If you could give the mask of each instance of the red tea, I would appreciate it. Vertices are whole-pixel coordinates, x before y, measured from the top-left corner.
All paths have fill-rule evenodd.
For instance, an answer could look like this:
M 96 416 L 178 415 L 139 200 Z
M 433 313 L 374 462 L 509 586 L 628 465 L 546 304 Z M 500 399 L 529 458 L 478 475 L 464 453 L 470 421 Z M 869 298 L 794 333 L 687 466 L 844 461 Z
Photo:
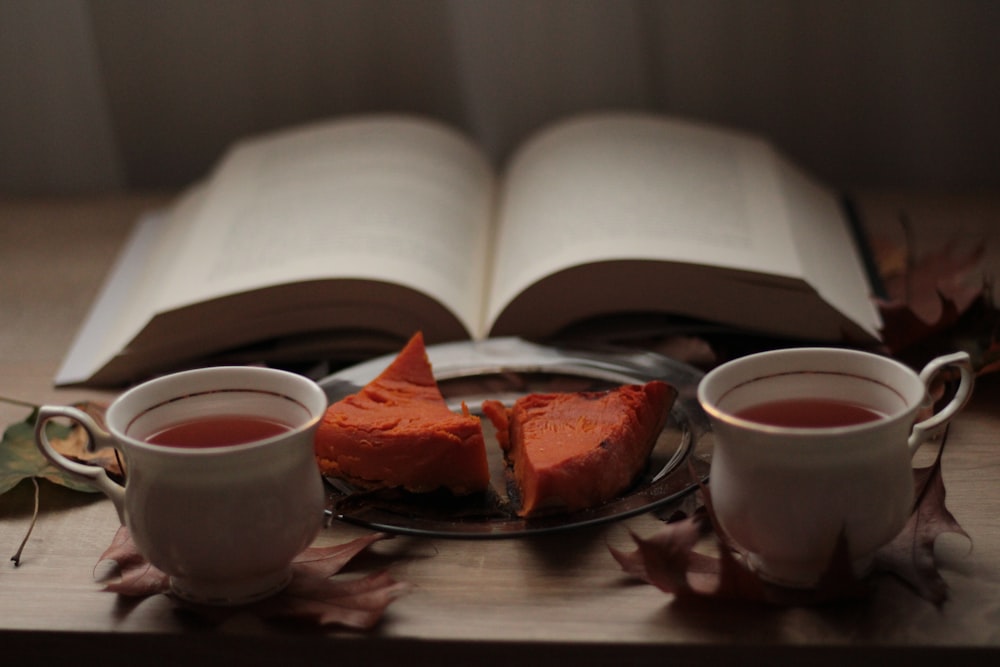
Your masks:
M 185 448 L 203 448 L 238 445 L 265 439 L 290 431 L 291 426 L 282 422 L 254 416 L 240 415 L 227 415 L 198 418 L 170 425 L 144 438 L 145 442 L 152 444 Z
M 882 419 L 885 415 L 867 406 L 847 401 L 821 398 L 791 398 L 757 404 L 736 412 L 735 416 L 762 424 L 781 427 L 808 428 L 838 427 L 859 424 Z

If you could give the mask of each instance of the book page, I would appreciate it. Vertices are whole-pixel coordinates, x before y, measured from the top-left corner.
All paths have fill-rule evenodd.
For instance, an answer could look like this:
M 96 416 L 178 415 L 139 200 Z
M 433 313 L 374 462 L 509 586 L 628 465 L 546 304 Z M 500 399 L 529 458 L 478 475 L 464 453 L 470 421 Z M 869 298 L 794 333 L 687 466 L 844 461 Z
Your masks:
M 670 262 L 756 274 L 754 280 L 775 282 L 782 290 L 806 278 L 780 179 L 774 168 L 774 151 L 768 143 L 750 135 L 646 114 L 612 113 L 584 116 L 556 125 L 525 145 L 509 165 L 502 196 L 488 311 L 491 323 L 525 288 L 559 271 L 594 262 L 621 261 Z
M 451 309 L 472 333 L 479 322 L 494 192 L 494 178 L 489 163 L 474 146 L 454 131 L 428 121 L 392 116 L 352 118 L 283 132 L 236 145 L 209 181 L 205 199 L 169 272 L 164 276 L 155 302 L 158 310 L 169 310 L 211 298 L 243 292 L 260 286 L 330 278 L 366 279 L 401 283 L 424 292 Z
M 775 166 L 789 219 L 801 222 L 792 226 L 793 239 L 800 254 L 805 278 L 824 298 L 873 336 L 878 337 L 882 322 L 861 252 L 832 252 L 831 249 L 854 247 L 856 243 L 848 226 L 839 223 L 838 217 L 843 209 L 840 200 L 830 192 L 818 186 L 793 164 L 776 155 Z M 869 298 L 858 298 L 859 294 Z
M 103 364 L 120 352 L 122 347 L 156 314 L 153 301 L 162 287 L 161 278 L 169 271 L 189 225 L 203 197 L 203 189 L 194 186 L 178 199 L 171 211 L 152 211 L 145 214 L 137 221 L 121 253 L 112 267 L 96 300 L 76 335 L 55 377 L 56 385 L 84 382 Z

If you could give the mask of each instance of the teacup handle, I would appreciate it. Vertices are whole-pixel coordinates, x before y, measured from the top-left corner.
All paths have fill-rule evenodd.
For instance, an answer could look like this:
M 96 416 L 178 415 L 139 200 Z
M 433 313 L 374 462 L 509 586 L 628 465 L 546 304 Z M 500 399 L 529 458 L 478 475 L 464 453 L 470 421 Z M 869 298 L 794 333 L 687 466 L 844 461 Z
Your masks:
M 908 443 L 911 457 L 915 454 L 920 445 L 928 439 L 936 430 L 944 425 L 958 412 L 965 406 L 971 396 L 975 377 L 969 354 L 965 352 L 958 352 L 938 357 L 928 362 L 918 375 L 929 391 L 931 382 L 938 372 L 946 366 L 954 366 L 960 371 L 960 382 L 955 394 L 949 403 L 932 416 L 914 425 Z
M 89 453 L 94 453 L 101 449 L 115 446 L 112 436 L 106 431 L 86 412 L 70 406 L 43 406 L 39 409 L 35 429 L 35 442 L 42 454 L 55 466 L 73 477 L 91 485 L 111 499 L 118 513 L 120 521 L 124 524 L 124 487 L 113 481 L 102 467 L 82 464 L 71 460 L 54 449 L 47 435 L 45 425 L 52 419 L 62 417 L 78 422 L 87 432 L 89 437 L 86 448 Z

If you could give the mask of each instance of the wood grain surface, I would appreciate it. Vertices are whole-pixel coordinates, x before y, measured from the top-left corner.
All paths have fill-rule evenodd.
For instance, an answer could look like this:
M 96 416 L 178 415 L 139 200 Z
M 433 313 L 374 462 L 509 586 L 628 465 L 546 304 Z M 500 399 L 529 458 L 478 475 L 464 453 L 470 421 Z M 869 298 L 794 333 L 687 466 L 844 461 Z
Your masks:
M 653 514 L 571 532 L 514 539 L 462 540 L 398 537 L 375 544 L 344 576 L 385 569 L 414 589 L 391 605 L 382 624 L 371 632 L 313 631 L 274 626 L 240 615 L 213 629 L 186 621 L 162 595 L 133 604 L 103 591 L 94 578 L 97 560 L 118 527 L 114 509 L 104 498 L 42 483 L 40 516 L 18 566 L 9 561 L 29 526 L 35 491 L 28 480 L 0 499 L 0 652 L 5 664 L 206 664 L 224 659 L 235 664 L 344 665 L 397 664 L 550 665 L 562 659 L 581 664 L 743 665 L 944 664 L 984 664 L 1000 657 L 1000 379 L 988 376 L 979 383 L 972 404 L 953 423 L 943 461 L 948 506 L 972 539 L 946 535 L 936 544 L 939 567 L 950 588 L 949 601 L 936 608 L 892 578 L 880 579 L 872 597 L 863 601 L 820 607 L 783 608 L 736 604 L 678 602 L 653 587 L 626 578 L 607 548 L 631 549 L 630 531 L 648 536 L 661 524 Z M 0 200 L 0 395 L 35 403 L 112 398 L 108 393 L 51 387 L 51 378 L 138 212 L 169 200 L 155 195 L 74 200 Z M 998 229 L 1000 197 L 946 200 L 900 195 L 870 196 L 866 202 L 872 212 L 889 219 L 903 206 L 947 216 L 950 210 Z M 317 544 L 336 544 L 364 534 L 366 529 L 336 523 L 322 532 Z M 6 424 L 26 418 L 27 408 L 0 404 L 0 422 Z

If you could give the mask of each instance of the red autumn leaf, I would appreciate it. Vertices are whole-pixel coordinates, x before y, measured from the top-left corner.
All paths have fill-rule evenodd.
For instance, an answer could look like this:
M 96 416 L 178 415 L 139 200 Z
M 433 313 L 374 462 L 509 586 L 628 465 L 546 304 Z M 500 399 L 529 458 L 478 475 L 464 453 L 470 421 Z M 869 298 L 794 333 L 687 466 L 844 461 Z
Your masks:
M 637 546 L 636 552 L 627 553 L 608 547 L 625 572 L 642 579 L 668 593 L 683 594 L 696 591 L 706 593 L 711 592 L 714 576 L 718 574 L 717 562 L 709 558 L 707 581 L 689 581 L 692 570 L 699 570 L 698 565 L 705 565 L 702 554 L 693 551 L 693 547 L 699 542 L 702 534 L 703 515 L 696 514 L 666 525 L 649 539 L 630 533 Z
M 909 264 L 904 272 L 884 277 L 888 303 L 905 304 L 917 318 L 926 323 L 931 324 L 942 319 L 944 302 L 951 302 L 959 313 L 964 311 L 977 299 L 982 290 L 983 278 L 976 273 L 985 252 L 985 244 L 981 244 L 963 254 L 957 252 L 955 242 L 951 242 Z
M 991 286 L 986 284 L 977 300 L 962 313 L 958 313 L 954 305 L 948 301 L 943 319 L 932 327 L 918 319 L 903 303 L 890 307 L 884 306 L 882 311 L 885 327 L 883 332 L 886 352 L 916 368 L 925 364 L 934 357 L 959 350 L 969 352 L 973 369 L 979 376 L 1000 371 L 1000 311 L 994 306 Z
M 968 316 L 976 325 L 963 335 L 965 342 L 961 347 L 971 354 L 973 366 L 979 375 L 985 375 L 989 373 L 1000 372 L 1000 309 L 993 307 L 992 289 L 987 289 L 984 293 L 980 308 L 971 310 Z
M 313 577 L 328 578 L 340 572 L 352 559 L 377 541 L 388 539 L 388 535 L 381 533 L 373 533 L 367 536 L 339 545 L 328 547 L 309 547 L 299 554 L 293 561 L 296 571 Z
M 702 487 L 705 515 L 695 514 L 665 526 L 650 538 L 631 535 L 638 548 L 630 554 L 610 547 L 611 553 L 625 572 L 680 598 L 695 597 L 763 602 L 782 605 L 810 604 L 863 596 L 870 590 L 870 581 L 855 576 L 848 557 L 845 540 L 841 539 L 825 574 L 815 588 L 810 590 L 790 589 L 764 581 L 745 565 L 747 554 L 721 531 L 712 511 L 709 487 Z M 944 440 L 931 467 L 914 470 L 917 493 L 914 509 L 909 522 L 900 535 L 876 554 L 878 569 L 899 577 L 924 598 L 940 605 L 947 596 L 947 587 L 937 570 L 933 549 L 935 539 L 944 532 L 965 533 L 945 506 L 945 496 L 940 464 Z M 715 532 L 719 555 L 715 557 L 694 551 L 704 530 L 704 515 Z
M 934 293 L 939 303 L 937 318 L 930 321 L 923 319 L 907 302 L 897 301 L 879 301 L 879 308 L 883 322 L 882 342 L 891 354 L 896 355 L 927 339 L 951 327 L 959 318 L 960 312 L 956 304 L 939 293 Z
M 982 364 L 978 372 L 983 375 L 995 372 L 1000 372 L 1000 338 L 990 340 L 988 348 L 984 351 L 983 356 Z M 1000 335 L 1000 332 L 994 332 L 994 335 Z
M 382 572 L 358 579 L 336 582 L 313 576 L 296 577 L 281 594 L 258 603 L 255 610 L 264 618 L 305 621 L 318 626 L 340 625 L 360 629 L 368 629 L 376 625 L 391 602 L 402 593 L 409 589 L 409 585 L 392 579 L 388 573 Z
M 339 625 L 359 629 L 369 629 L 378 622 L 391 602 L 409 588 L 408 584 L 397 582 L 385 571 L 350 580 L 332 580 L 352 559 L 376 542 L 390 537 L 382 533 L 374 533 L 344 544 L 327 547 L 311 547 L 299 554 L 293 562 L 293 579 L 282 592 L 270 598 L 237 608 L 217 607 L 190 604 L 172 596 L 184 612 L 217 623 L 238 611 L 247 610 L 266 620 L 290 619 L 319 626 Z M 118 580 L 106 584 L 105 590 L 129 597 L 146 597 L 161 593 L 169 594 L 169 581 L 167 576 L 149 563 L 138 552 L 126 528 L 121 527 L 99 561 L 113 561 L 117 566 Z
M 702 532 L 700 525 L 705 521 L 698 515 L 694 515 L 664 527 L 650 538 L 631 535 L 638 546 L 635 552 L 627 553 L 611 548 L 612 554 L 626 572 L 680 598 L 707 598 L 759 602 L 778 605 L 813 604 L 831 600 L 858 597 L 866 590 L 854 576 L 842 541 L 832 559 L 828 571 L 816 587 L 810 590 L 791 589 L 767 582 L 746 566 L 747 554 L 720 531 L 716 533 L 718 557 L 691 550 L 699 540 L 695 536 Z M 703 488 L 706 509 L 711 506 L 710 494 Z M 713 516 L 710 523 L 717 525 Z M 710 509 L 706 516 L 712 516 Z
M 915 483 L 916 497 L 915 508 L 902 532 L 876 554 L 876 566 L 897 576 L 911 586 L 923 597 L 937 604 L 943 603 L 947 596 L 947 586 L 937 570 L 934 558 L 934 543 L 937 537 L 948 532 L 960 534 L 971 540 L 945 505 L 945 490 L 940 463 L 942 446 L 932 466 L 915 470 Z
M 169 589 L 168 576 L 150 564 L 137 550 L 127 529 L 123 525 L 116 533 L 111 544 L 100 557 L 99 562 L 114 561 L 117 565 L 119 580 L 106 583 L 105 590 L 128 596 L 143 597 L 165 592 Z
M 983 243 L 965 254 L 956 253 L 955 243 L 948 243 L 939 250 L 909 264 L 906 270 L 884 276 L 887 298 L 877 301 L 883 320 L 883 342 L 890 352 L 896 354 L 953 326 L 964 312 L 982 296 L 985 288 L 984 276 L 976 274 L 985 251 Z

